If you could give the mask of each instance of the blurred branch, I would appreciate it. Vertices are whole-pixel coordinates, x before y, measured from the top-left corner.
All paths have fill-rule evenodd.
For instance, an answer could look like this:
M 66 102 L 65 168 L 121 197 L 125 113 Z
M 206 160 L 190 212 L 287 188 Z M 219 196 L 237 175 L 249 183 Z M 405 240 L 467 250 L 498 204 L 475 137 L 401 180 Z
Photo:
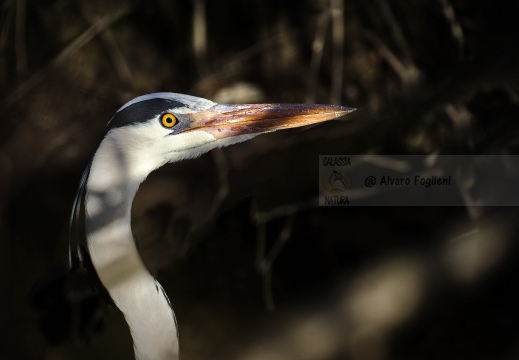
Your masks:
M 270 313 L 275 311 L 275 305 L 273 297 L 271 282 L 272 278 L 272 267 L 274 262 L 279 255 L 286 242 L 290 239 L 292 233 L 295 220 L 295 214 L 290 214 L 285 219 L 285 223 L 274 244 L 267 255 L 263 257 L 261 262 L 259 263 L 258 267 L 263 276 L 263 287 L 265 303 L 267 309 Z M 263 237 L 262 241 L 266 244 L 266 232 L 264 228 L 263 233 Z M 261 226 L 266 227 L 263 223 Z
M 274 46 L 281 45 L 288 41 L 293 40 L 293 36 L 284 32 L 280 32 L 270 37 L 262 40 L 254 45 L 239 52 L 232 56 L 227 58 L 213 66 L 211 73 L 201 79 L 191 88 L 190 93 L 208 94 L 213 83 L 224 83 L 226 78 L 233 76 L 237 71 L 237 69 L 241 69 L 240 64 L 248 61 L 249 59 L 265 50 Z
M 264 303 L 266 308 L 269 313 L 273 312 L 275 309 L 275 304 L 273 299 L 272 286 L 271 288 L 272 271 L 264 272 L 261 267 L 266 255 L 267 240 L 266 231 L 266 224 L 262 223 L 257 226 L 257 242 L 256 261 L 256 265 L 262 276 L 262 286 Z
M 463 103 L 454 105 L 453 103 L 447 103 L 444 107 L 444 111 L 451 120 L 453 125 L 454 135 L 459 138 L 459 143 L 466 145 L 472 152 L 474 149 L 474 141 L 470 133 L 470 128 L 473 121 L 473 116 L 469 109 Z
M 317 199 L 309 199 L 311 200 L 280 206 L 266 212 L 260 212 L 256 210 L 253 215 L 253 219 L 257 225 L 257 246 L 256 265 L 262 276 L 264 301 L 267 310 L 270 314 L 275 311 L 275 304 L 273 298 L 271 283 L 272 277 L 272 267 L 274 262 L 278 256 L 286 242 L 290 239 L 295 221 L 296 214 L 301 211 L 315 207 L 317 203 Z M 278 236 L 275 243 L 267 254 L 267 237 L 266 224 L 270 221 L 280 217 L 285 217 L 285 222 L 281 231 Z
M 308 79 L 308 86 L 306 98 L 305 102 L 310 103 L 314 103 L 315 101 L 318 76 L 322 61 L 323 50 L 325 42 L 326 36 L 326 32 L 329 21 L 330 15 L 329 11 L 324 11 L 318 17 L 314 41 L 313 40 L 312 47 L 312 55 L 309 72 Z
M 274 262 L 278 256 L 286 242 L 290 239 L 295 221 L 296 214 L 301 211 L 315 207 L 317 203 L 317 199 L 311 199 L 306 201 L 280 206 L 266 212 L 255 211 L 252 219 L 256 222 L 258 231 L 257 234 L 257 245 L 256 266 L 262 275 L 264 302 L 267 310 L 270 314 L 275 311 L 275 304 L 273 297 L 271 282 L 272 278 L 272 267 Z M 267 255 L 267 245 L 266 224 L 270 221 L 280 217 L 285 217 L 285 223 L 274 244 Z
M 53 60 L 31 76 L 31 77 L 21 84 L 9 95 L 0 103 L 0 112 L 8 109 L 11 107 L 26 95 L 30 91 L 47 77 L 50 72 L 62 64 L 89 42 L 97 35 L 103 31 L 125 15 L 129 13 L 130 9 L 129 7 L 124 7 L 119 9 L 116 13 L 105 16 L 97 21 L 80 35 L 70 44 Z
M 343 0 L 330 0 L 330 7 L 332 22 L 333 53 L 332 68 L 330 103 L 335 104 L 339 104 L 341 101 L 342 87 L 344 63 L 344 7 Z
M 195 59 L 199 76 L 204 75 L 207 71 L 207 36 L 206 13 L 205 0 L 194 0 L 193 23 L 193 46 Z
M 377 0 L 378 3 L 381 9 L 381 13 L 389 27 L 393 38 L 396 44 L 400 48 L 402 55 L 402 60 L 400 61 L 379 38 L 377 42 L 379 50 L 381 54 L 390 64 L 400 77 L 405 87 L 416 84 L 418 82 L 420 75 L 420 71 L 414 63 L 411 48 L 402 32 L 401 28 L 392 11 L 391 8 L 386 0 Z
M 266 223 L 262 223 L 257 225 L 257 238 L 256 259 L 256 267 L 259 269 L 262 262 L 265 257 L 266 253 Z
M 402 52 L 403 62 L 408 66 L 413 65 L 413 58 L 411 49 L 401 29 L 401 28 L 392 11 L 391 8 L 386 0 L 377 0 L 381 10 L 381 13 L 386 22 L 389 26 L 392 36 L 398 46 Z
M 16 24 L 15 35 L 16 63 L 16 69 L 18 77 L 22 77 L 26 75 L 27 71 L 27 53 L 25 36 L 26 36 L 26 0 L 16 0 Z
M 364 35 L 372 44 L 376 48 L 379 53 L 393 69 L 400 78 L 403 84 L 415 84 L 419 77 L 420 73 L 418 69 L 412 65 L 408 65 L 404 62 L 399 59 L 383 42 L 376 34 L 370 31 L 366 31 Z
M 113 33 L 108 26 L 105 30 L 100 33 L 100 37 L 103 45 L 111 60 L 114 70 L 118 77 L 121 84 L 129 88 L 133 83 L 133 78 L 128 64 L 121 50 Z M 99 17 L 93 15 L 91 10 L 87 1 L 82 1 L 80 7 L 83 17 L 86 19 L 90 26 L 94 26 Z
M 2 7 L 0 13 L 0 27 L 1 25 L 0 34 L 0 83 L 7 83 L 8 77 L 8 65 L 6 49 L 7 49 L 9 38 L 9 31 L 11 27 L 12 18 L 11 13 L 11 8 L 6 5 L 10 2 L 8 0 L 2 4 Z
M 224 150 L 218 148 L 212 150 L 211 153 L 214 162 L 218 173 L 218 179 L 219 187 L 218 191 L 212 201 L 210 211 L 209 213 L 211 217 L 215 214 L 220 207 L 223 201 L 228 195 L 230 191 L 229 188 L 229 177 L 228 175 L 230 170 L 229 163 L 226 158 Z
M 292 233 L 293 227 L 295 220 L 295 214 L 289 214 L 285 219 L 285 223 L 274 244 L 267 255 L 259 265 L 260 270 L 263 272 L 269 271 L 272 267 L 275 260 L 277 258 L 283 247 L 290 237 Z
M 302 211 L 314 208 L 319 204 L 317 196 L 316 198 L 307 199 L 302 201 L 289 204 L 282 205 L 263 212 L 256 211 L 253 215 L 253 219 L 256 224 L 262 224 L 281 217 L 290 215 L 295 214 Z
M 449 0 L 439 0 L 440 3 L 445 16 L 451 27 L 451 31 L 454 39 L 458 44 L 458 60 L 463 60 L 464 56 L 464 50 L 465 44 L 464 33 L 460 23 L 459 22 L 456 17 L 456 15 L 453 7 Z
M 321 66 L 328 25 L 331 19 L 332 25 L 332 43 L 333 49 L 331 79 L 330 103 L 337 104 L 341 102 L 344 63 L 344 7 L 343 0 L 330 0 L 329 4 L 329 8 L 322 12 L 318 17 L 315 35 L 312 45 L 312 55 L 309 72 L 307 93 L 305 101 L 309 103 L 315 102 L 318 75 Z

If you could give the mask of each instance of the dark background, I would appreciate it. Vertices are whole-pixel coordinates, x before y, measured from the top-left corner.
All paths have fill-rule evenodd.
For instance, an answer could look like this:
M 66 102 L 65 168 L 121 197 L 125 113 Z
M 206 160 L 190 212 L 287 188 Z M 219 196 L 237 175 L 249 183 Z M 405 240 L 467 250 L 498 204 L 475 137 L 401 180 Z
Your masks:
M 458 359 L 519 358 L 517 209 L 489 207 L 317 207 L 319 154 L 517 154 L 519 142 L 519 32 L 516 24 L 519 4 L 513 1 L 413 0 L 173 1 L 159 0 L 126 2 L 46 0 L 4 0 L 0 12 L 0 359 L 129 359 L 133 356 L 131 339 L 122 315 L 99 299 L 82 274 L 67 274 L 68 218 L 78 182 L 108 120 L 121 105 L 136 96 L 157 91 L 181 92 L 222 102 L 302 102 L 335 103 L 359 108 L 354 115 L 309 129 L 275 133 L 155 171 L 141 187 L 133 207 L 133 228 L 146 264 L 166 288 L 179 321 L 182 359 Z

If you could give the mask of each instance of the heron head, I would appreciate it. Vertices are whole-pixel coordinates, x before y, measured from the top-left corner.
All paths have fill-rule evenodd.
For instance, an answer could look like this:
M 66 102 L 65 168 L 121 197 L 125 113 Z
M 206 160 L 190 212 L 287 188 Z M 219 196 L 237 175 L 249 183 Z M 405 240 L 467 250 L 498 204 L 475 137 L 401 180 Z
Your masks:
M 135 159 L 141 164 L 148 163 L 150 170 L 160 167 L 165 163 L 179 161 L 183 159 L 196 157 L 216 147 L 222 147 L 247 140 L 264 133 L 312 124 L 346 115 L 356 109 L 336 105 L 294 104 L 244 104 L 238 105 L 218 104 L 206 99 L 176 93 L 155 93 L 135 98 L 120 108 L 108 124 L 106 138 L 111 138 L 116 141 L 120 152 Z
M 84 171 L 76 196 L 70 222 L 71 229 L 75 226 L 81 208 L 82 196 L 87 186 L 94 192 L 111 188 L 113 194 L 125 188 L 127 183 L 132 183 L 135 191 L 140 183 L 153 171 L 166 163 L 196 157 L 217 147 L 222 147 L 247 140 L 263 133 L 317 123 L 349 114 L 356 109 L 334 105 L 286 104 L 256 104 L 234 105 L 218 104 L 206 99 L 176 93 L 155 93 L 138 97 L 130 101 L 120 108 L 109 122 L 105 134 L 94 157 Z M 80 242 L 71 238 L 71 244 Z M 81 252 L 77 250 L 79 257 Z

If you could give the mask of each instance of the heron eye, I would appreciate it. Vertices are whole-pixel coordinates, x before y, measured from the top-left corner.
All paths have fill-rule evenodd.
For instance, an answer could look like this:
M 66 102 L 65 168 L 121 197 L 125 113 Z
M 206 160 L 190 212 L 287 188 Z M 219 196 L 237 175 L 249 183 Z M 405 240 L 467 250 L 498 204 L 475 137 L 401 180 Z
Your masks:
M 169 113 L 164 113 L 161 117 L 161 125 L 166 128 L 171 128 L 177 124 L 178 122 L 177 118 L 173 114 Z

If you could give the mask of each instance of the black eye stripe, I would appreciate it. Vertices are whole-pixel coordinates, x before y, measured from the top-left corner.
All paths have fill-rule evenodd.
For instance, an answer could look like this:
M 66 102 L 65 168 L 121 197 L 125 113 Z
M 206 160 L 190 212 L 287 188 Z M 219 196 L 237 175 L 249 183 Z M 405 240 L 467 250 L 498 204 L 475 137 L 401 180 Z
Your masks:
M 161 98 L 155 98 L 135 103 L 123 109 L 115 114 L 108 124 L 108 130 L 112 129 L 149 121 L 151 119 L 166 112 L 170 109 L 184 107 L 184 104 L 173 100 Z

